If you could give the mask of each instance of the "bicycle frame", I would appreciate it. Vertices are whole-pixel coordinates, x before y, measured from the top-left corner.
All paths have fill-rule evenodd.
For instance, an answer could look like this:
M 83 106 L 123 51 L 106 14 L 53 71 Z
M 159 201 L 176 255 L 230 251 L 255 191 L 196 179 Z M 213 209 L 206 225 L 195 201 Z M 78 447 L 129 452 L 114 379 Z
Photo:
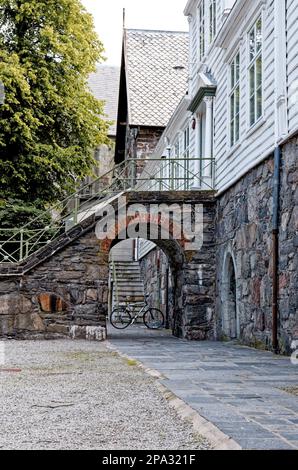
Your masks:
M 134 314 L 133 312 L 134 308 L 137 304 L 127 304 L 126 307 L 128 309 L 132 316 L 132 320 L 130 324 L 134 324 L 136 320 L 140 317 L 142 317 L 149 308 L 149 307 L 146 301 L 145 303 L 142 303 L 142 307 Z

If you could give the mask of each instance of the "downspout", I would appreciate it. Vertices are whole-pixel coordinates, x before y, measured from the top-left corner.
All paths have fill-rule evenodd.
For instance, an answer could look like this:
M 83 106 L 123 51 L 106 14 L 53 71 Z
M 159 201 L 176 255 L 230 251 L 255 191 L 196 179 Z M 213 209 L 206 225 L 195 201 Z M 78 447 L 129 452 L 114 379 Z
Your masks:
M 278 267 L 279 257 L 278 253 L 279 251 L 279 208 L 280 186 L 280 173 L 281 151 L 280 146 L 277 146 L 274 152 L 274 169 L 273 192 L 273 211 L 272 244 L 272 256 L 273 270 L 272 293 L 272 347 L 275 354 L 279 353 L 278 352 L 278 309 L 279 277 Z

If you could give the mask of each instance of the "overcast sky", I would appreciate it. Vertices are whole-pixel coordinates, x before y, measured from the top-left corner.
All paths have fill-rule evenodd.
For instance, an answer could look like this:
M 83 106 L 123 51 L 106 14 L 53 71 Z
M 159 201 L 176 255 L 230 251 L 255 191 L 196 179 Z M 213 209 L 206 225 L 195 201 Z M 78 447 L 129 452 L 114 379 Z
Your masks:
M 187 1 L 185 0 L 82 0 L 82 2 L 89 12 L 93 14 L 96 29 L 105 47 L 107 60 L 105 64 L 114 65 L 120 65 L 122 34 L 122 13 L 124 7 L 126 10 L 126 27 L 130 28 L 187 31 L 188 27 L 187 18 L 182 14 Z

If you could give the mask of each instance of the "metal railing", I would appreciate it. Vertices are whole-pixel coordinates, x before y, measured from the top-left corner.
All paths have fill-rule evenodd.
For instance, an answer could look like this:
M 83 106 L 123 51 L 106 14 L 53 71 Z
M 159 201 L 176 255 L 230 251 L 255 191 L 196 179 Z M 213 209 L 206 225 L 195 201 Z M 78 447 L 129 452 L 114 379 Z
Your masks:
M 215 167 L 213 159 L 189 158 L 179 157 L 181 158 L 157 158 L 130 160 L 124 161 L 105 174 L 97 178 L 91 183 L 83 185 L 75 192 L 53 206 L 48 208 L 46 212 L 32 219 L 22 227 L 18 228 L 4 229 L 0 228 L 0 263 L 19 263 L 49 243 L 63 233 L 68 231 L 77 224 L 95 213 L 102 204 L 126 191 L 167 191 L 171 190 L 180 191 L 193 189 L 208 190 L 214 189 Z M 45 226 L 43 221 L 46 215 L 50 217 L 51 222 Z

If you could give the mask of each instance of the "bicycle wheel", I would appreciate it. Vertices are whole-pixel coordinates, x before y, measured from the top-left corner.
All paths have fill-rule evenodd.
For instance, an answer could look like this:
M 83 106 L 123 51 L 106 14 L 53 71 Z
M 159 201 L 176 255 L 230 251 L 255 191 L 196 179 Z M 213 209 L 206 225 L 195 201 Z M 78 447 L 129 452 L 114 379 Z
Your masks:
M 162 312 L 158 309 L 154 308 L 149 308 L 144 314 L 143 319 L 145 326 L 150 329 L 158 329 L 163 327 L 164 325 L 164 316 Z
M 110 322 L 113 327 L 117 329 L 124 329 L 128 327 L 131 324 L 132 320 L 130 313 L 126 307 L 116 307 L 112 312 L 110 316 Z

